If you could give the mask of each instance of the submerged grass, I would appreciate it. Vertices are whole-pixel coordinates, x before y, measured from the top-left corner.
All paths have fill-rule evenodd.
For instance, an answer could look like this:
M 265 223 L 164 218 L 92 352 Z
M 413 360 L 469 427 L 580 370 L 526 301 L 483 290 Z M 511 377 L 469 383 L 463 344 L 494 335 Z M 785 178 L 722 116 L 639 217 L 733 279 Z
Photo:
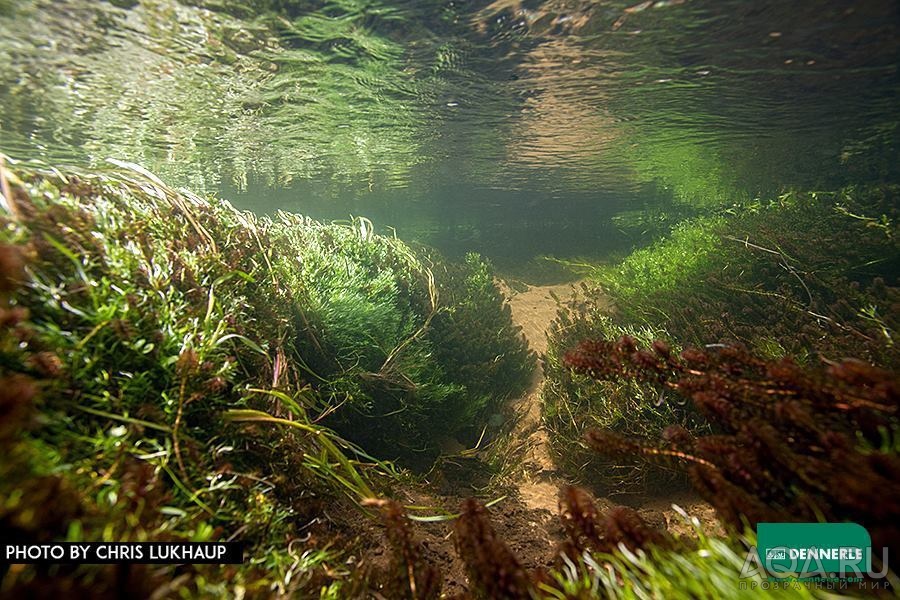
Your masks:
M 19 164 L 3 171 L 4 195 L 11 207 L 2 236 L 10 273 L 21 263 L 24 273 L 5 291 L 3 376 L 24 383 L 11 389 L 13 409 L 32 398 L 33 410 L 18 417 L 0 461 L 3 506 L 0 519 L 4 540 L 241 539 L 255 559 L 239 569 L 190 568 L 169 585 L 181 595 L 286 594 L 328 587 L 348 574 L 340 565 L 342 550 L 330 547 L 361 499 L 376 496 L 399 473 L 385 458 L 426 465 L 436 456 L 440 434 L 464 437 L 526 382 L 529 355 L 494 287 L 488 266 L 474 254 L 458 266 L 374 233 L 368 220 L 330 225 L 283 213 L 271 220 L 236 211 L 228 203 L 173 189 L 137 165 L 119 163 L 115 172 L 80 172 Z M 103 579 L 111 586 L 123 584 L 115 568 L 78 567 L 74 571 L 28 567 L 4 574 L 3 591 L 13 593 L 34 589 L 90 589 Z M 174 570 L 134 571 L 153 590 Z
M 5 540 L 243 540 L 250 560 L 240 567 L 186 566 L 155 569 L 91 566 L 9 567 L 0 578 L 0 593 L 215 596 L 438 597 L 442 581 L 407 521 L 455 520 L 455 543 L 476 597 L 545 598 L 742 597 L 738 577 L 750 538 L 678 540 L 649 528 L 634 511 L 620 507 L 601 517 L 584 493 L 568 487 L 559 499 L 568 540 L 552 570 L 528 572 L 490 525 L 488 508 L 469 500 L 460 512 L 435 516 L 372 497 L 403 483 L 387 457 L 426 467 L 437 457 L 444 435 L 476 447 L 507 396 L 524 389 L 533 360 L 501 299 L 488 264 L 475 254 L 453 264 L 434 253 L 375 233 L 367 219 L 327 225 L 283 212 L 268 220 L 237 211 L 227 204 L 171 188 L 138 166 L 120 163 L 117 171 L 85 173 L 18 164 L 0 174 L 8 207 L 0 254 L 0 531 Z M 544 419 L 565 471 L 619 492 L 674 478 L 635 463 L 602 462 L 581 439 L 586 430 L 600 428 L 620 437 L 688 439 L 711 428 L 690 405 L 673 402 L 661 387 L 610 376 L 605 382 L 568 369 L 562 354 L 583 339 L 630 337 L 667 356 L 690 344 L 745 343 L 769 356 L 806 348 L 806 359 L 849 351 L 892 365 L 896 287 L 878 276 L 896 266 L 896 216 L 884 207 L 894 205 L 894 190 L 787 196 L 755 212 L 684 223 L 665 240 L 599 272 L 618 309 L 610 316 L 589 286 L 558 314 L 545 364 Z M 381 511 L 394 557 L 380 573 L 348 556 L 360 531 L 352 522 L 360 503 Z M 820 240 L 843 240 L 848 222 L 859 228 L 851 250 L 834 243 L 826 259 L 816 260 Z M 797 586 L 787 592 L 799 598 L 816 594 Z M 806 322 L 795 341 L 786 333 Z M 726 317 L 697 318 L 713 309 Z M 893 438 L 880 451 L 897 452 Z
M 762 573 L 751 569 L 749 576 L 739 580 L 738 576 L 747 560 L 747 549 L 755 546 L 755 536 L 750 532 L 738 539 L 729 540 L 707 536 L 699 523 L 690 523 L 697 539 L 689 548 L 675 550 L 653 546 L 634 552 L 624 548 L 612 553 L 588 553 L 563 561 L 563 566 L 553 573 L 553 587 L 544 586 L 542 590 L 548 599 L 603 598 L 618 599 L 649 598 L 661 598 L 676 600 L 692 600 L 700 598 L 815 598 L 824 596 L 804 586 L 791 586 L 776 590 Z

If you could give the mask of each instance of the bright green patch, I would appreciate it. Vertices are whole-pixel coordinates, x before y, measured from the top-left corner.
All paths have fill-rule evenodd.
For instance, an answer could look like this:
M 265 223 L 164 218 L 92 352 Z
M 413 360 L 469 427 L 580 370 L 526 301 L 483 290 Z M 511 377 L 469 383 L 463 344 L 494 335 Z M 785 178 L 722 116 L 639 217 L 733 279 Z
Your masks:
M 717 232 L 725 223 L 722 218 L 701 218 L 676 225 L 669 236 L 648 247 L 636 250 L 618 265 L 599 269 L 594 276 L 613 290 L 616 295 L 631 300 L 655 293 L 670 291 L 690 285 L 696 281 L 701 272 L 707 269 L 723 244 Z

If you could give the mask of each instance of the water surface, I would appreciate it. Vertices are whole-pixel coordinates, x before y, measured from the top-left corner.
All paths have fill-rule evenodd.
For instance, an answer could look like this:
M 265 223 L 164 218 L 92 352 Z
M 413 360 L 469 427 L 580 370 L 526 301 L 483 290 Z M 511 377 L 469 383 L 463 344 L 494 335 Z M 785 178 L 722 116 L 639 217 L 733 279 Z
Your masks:
M 589 2 L 576 0 L 467 2 L 457 0 L 392 2 L 344 0 L 326 2 L 201 0 L 33 1 L 1 0 L 0 9 L 0 150 L 16 157 L 99 166 L 108 156 L 140 163 L 175 184 L 225 196 L 241 207 L 267 214 L 281 208 L 328 219 L 364 214 L 408 238 L 426 240 L 453 254 L 476 248 L 502 262 L 523 261 L 540 254 L 605 256 L 655 234 L 659 220 L 714 209 L 791 187 L 830 188 L 847 183 L 897 180 L 899 3 L 888 1 L 712 1 Z

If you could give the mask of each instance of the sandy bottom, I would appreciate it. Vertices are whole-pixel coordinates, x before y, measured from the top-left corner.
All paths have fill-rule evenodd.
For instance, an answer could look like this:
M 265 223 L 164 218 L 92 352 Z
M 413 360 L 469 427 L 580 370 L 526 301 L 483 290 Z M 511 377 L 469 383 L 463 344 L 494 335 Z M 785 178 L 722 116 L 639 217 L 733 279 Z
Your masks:
M 519 471 L 523 477 L 518 483 L 518 489 L 522 499 L 529 508 L 556 511 L 559 488 L 566 483 L 558 474 L 550 454 L 549 439 L 541 420 L 540 390 L 544 378 L 542 362 L 548 346 L 547 330 L 557 315 L 557 299 L 564 303 L 572 298 L 575 288 L 572 283 L 552 286 L 533 286 L 522 292 L 515 292 L 506 286 L 501 286 L 508 299 L 513 321 L 522 328 L 522 332 L 531 349 L 538 355 L 539 360 L 526 396 L 514 401 L 512 408 L 522 416 L 512 434 L 515 439 L 520 440 L 520 449 L 524 450 L 523 456 L 525 468 Z
M 529 346 L 540 357 L 526 396 L 513 402 L 513 409 L 522 416 L 512 435 L 519 441 L 519 448 L 523 450 L 524 468 L 519 471 L 521 475 L 517 485 L 521 499 L 529 509 L 556 512 L 558 508 L 558 495 L 561 487 L 569 483 L 563 474 L 558 471 L 551 456 L 548 436 L 541 419 L 540 391 L 543 380 L 543 356 L 548 348 L 547 331 L 557 316 L 558 302 L 565 303 L 572 299 L 579 284 L 575 283 L 547 286 L 532 286 L 523 291 L 515 291 L 501 282 L 501 288 L 507 297 L 514 322 L 520 326 Z M 667 496 L 636 496 L 625 499 L 616 498 L 616 503 L 630 506 L 638 510 L 649 524 L 666 529 L 675 534 L 691 534 L 691 528 L 671 505 L 676 504 L 713 530 L 717 528 L 714 510 L 691 491 L 679 491 Z M 612 507 L 614 503 L 605 498 L 596 498 L 598 508 Z

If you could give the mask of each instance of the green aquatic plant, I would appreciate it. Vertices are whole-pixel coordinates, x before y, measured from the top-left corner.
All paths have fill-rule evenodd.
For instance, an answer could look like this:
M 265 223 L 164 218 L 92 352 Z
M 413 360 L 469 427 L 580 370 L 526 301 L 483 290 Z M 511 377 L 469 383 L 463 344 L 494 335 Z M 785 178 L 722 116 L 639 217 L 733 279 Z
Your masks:
M 649 598 L 671 598 L 677 600 L 692 600 L 698 598 L 746 598 L 748 588 L 754 598 L 815 598 L 824 596 L 804 586 L 795 586 L 785 589 L 774 590 L 758 572 L 746 578 L 738 577 L 747 559 L 747 549 L 754 546 L 755 538 L 751 532 L 733 539 L 723 539 L 707 535 L 698 523 L 690 523 L 698 539 L 691 547 L 675 550 L 651 546 L 635 553 L 626 549 L 609 553 L 582 556 L 580 560 L 571 559 L 552 574 L 554 586 L 546 591 L 546 599 L 575 599 L 600 597 L 614 599 Z
M 27 269 L 10 301 L 17 318 L 3 338 L 17 342 L 5 351 L 4 376 L 26 375 L 36 379 L 32 418 L 20 423 L 13 451 L 3 453 L 4 538 L 41 541 L 213 540 L 238 531 L 259 562 L 271 563 L 272 571 L 262 575 L 251 568 L 224 573 L 199 566 L 174 587 L 187 594 L 232 594 L 240 586 L 277 586 L 293 579 L 290 590 L 320 579 L 331 554 L 313 544 L 301 570 L 282 541 L 298 536 L 317 497 L 347 495 L 352 502 L 372 494 L 370 482 L 378 465 L 331 430 L 312 424 L 313 393 L 300 379 L 291 355 L 282 346 L 291 320 L 279 313 L 268 268 L 262 256 L 250 257 L 256 238 L 233 209 L 172 189 L 138 167 L 114 173 L 77 173 L 17 166 L 2 173 L 4 196 L 15 209 L 4 230 L 5 242 L 22 256 Z M 147 594 L 164 584 L 138 568 L 130 585 L 115 567 L 84 567 L 57 574 L 34 566 L 4 575 L 4 590 L 74 590 L 129 585 Z M 251 424 L 286 419 L 295 431 Z M 390 475 L 386 464 L 378 477 Z M 57 495 L 59 504 L 43 501 Z M 16 402 L 27 406 L 22 392 Z
M 448 310 L 439 311 L 431 325 L 435 356 L 446 369 L 453 381 L 465 385 L 469 399 L 466 406 L 452 406 L 452 414 L 445 415 L 446 422 L 481 423 L 486 415 L 494 419 L 505 407 L 496 397 L 496 390 L 506 390 L 505 398 L 514 397 L 526 390 L 536 359 L 524 341 L 519 327 L 513 324 L 510 310 L 496 284 L 490 263 L 475 253 L 467 253 L 463 261 L 455 262 L 436 260 L 437 276 L 445 282 L 443 295 Z M 474 442 L 481 430 L 477 425 L 468 427 L 467 441 Z
M 474 444 L 491 414 L 500 410 L 506 398 L 524 389 L 530 365 L 527 349 L 493 281 L 489 266 L 478 255 L 470 254 L 463 263 L 451 264 L 430 251 L 415 252 L 396 238 L 375 235 L 368 220 L 357 220 L 351 225 L 322 225 L 283 214 L 278 216 L 287 226 L 274 235 L 298 251 L 272 260 L 279 279 L 296 292 L 302 312 L 303 327 L 295 342 L 312 385 L 329 404 L 323 411 L 325 422 L 346 433 L 370 452 L 383 457 L 405 457 L 412 464 L 426 466 L 435 456 L 438 437 L 458 435 L 465 442 Z
M 116 360 L 137 360 L 125 372 L 141 374 L 122 379 L 123 397 L 145 397 L 166 379 L 178 382 L 202 364 L 209 375 L 208 389 L 198 391 L 182 385 L 163 395 L 175 424 L 175 452 L 180 454 L 179 432 L 201 392 L 213 398 L 227 389 L 236 375 L 256 371 L 271 373 L 273 388 L 292 385 L 301 390 L 299 408 L 365 443 L 368 451 L 395 456 L 435 449 L 435 432 L 452 435 L 463 429 L 471 429 L 527 381 L 527 351 L 494 285 L 487 265 L 472 254 L 464 264 L 452 267 L 436 257 L 418 256 L 398 239 L 376 235 L 366 219 L 345 224 L 324 224 L 281 212 L 274 221 L 260 220 L 170 189 L 147 173 L 136 173 L 131 185 L 149 185 L 157 196 L 130 198 L 119 188 L 92 198 L 92 207 L 64 193 L 42 200 L 63 229 L 42 231 L 36 242 L 62 273 L 35 271 L 35 304 L 41 304 L 49 344 L 86 353 L 123 344 L 127 350 Z M 106 372 L 116 369 L 98 360 L 74 361 L 89 365 L 74 379 L 97 382 L 84 396 L 102 398 L 110 395 Z M 82 282 L 86 297 L 61 303 L 55 296 L 61 274 Z M 59 330 L 59 323 L 87 320 L 85 341 Z M 185 216 L 183 221 L 159 219 L 163 211 L 175 209 Z M 172 331 L 158 329 L 157 317 L 178 320 Z M 196 317 L 190 316 L 197 306 L 206 309 Z M 225 407 L 207 402 L 209 410 Z M 431 267 L 440 268 L 438 280 Z
M 674 227 L 670 234 L 649 247 L 636 250 L 616 266 L 602 267 L 593 274 L 595 278 L 603 282 L 614 290 L 617 300 L 633 301 L 655 293 L 671 291 L 689 286 L 698 281 L 720 253 L 723 242 L 716 232 L 726 223 L 720 217 L 696 219 L 681 223 Z
M 390 464 L 372 457 L 405 452 L 389 440 L 405 441 L 419 451 L 408 460 L 424 463 L 436 453 L 438 435 L 463 435 L 524 384 L 527 349 L 505 310 L 486 264 L 474 255 L 457 268 L 372 231 L 371 223 L 323 224 L 289 214 L 262 220 L 220 201 L 176 190 L 136 165 L 118 162 L 116 171 L 85 172 L 16 164 L 0 173 L 7 210 L 0 264 L 16 283 L 5 283 L 3 377 L 28 376 L 39 381 L 10 387 L 22 400 L 2 403 L 4 408 L 27 409 L 31 397 L 39 425 L 28 429 L 2 461 L 4 495 L 41 506 L 40 498 L 57 489 L 70 508 L 35 512 L 17 501 L 6 506 L 5 521 L 26 539 L 222 539 L 226 532 L 245 541 L 255 558 L 250 566 L 223 574 L 197 568 L 183 584 L 187 594 L 231 594 L 236 586 L 289 592 L 344 576 L 324 573 L 340 553 L 316 542 L 284 547 L 308 527 L 329 539 L 331 526 L 320 519 L 322 501 L 350 513 L 399 474 Z M 39 571 L 29 568 L 6 582 L 13 590 L 31 586 Z M 72 577 L 89 579 L 107 571 L 85 567 Z M 126 502 L 140 503 L 140 519 L 130 518 Z M 68 585 L 74 580 L 63 575 L 51 585 Z
M 618 306 L 622 321 L 665 329 L 670 336 L 685 343 L 700 344 L 734 341 L 769 352 L 773 356 L 788 354 L 800 358 L 821 355 L 832 358 L 852 355 L 890 366 L 898 360 L 891 336 L 898 326 L 890 307 L 897 303 L 898 291 L 892 278 L 900 253 L 896 236 L 896 187 L 846 188 L 837 192 L 788 192 L 755 207 L 734 210 L 712 219 L 701 219 L 684 224 L 667 237 L 633 253 L 617 266 L 596 269 L 595 276 Z

